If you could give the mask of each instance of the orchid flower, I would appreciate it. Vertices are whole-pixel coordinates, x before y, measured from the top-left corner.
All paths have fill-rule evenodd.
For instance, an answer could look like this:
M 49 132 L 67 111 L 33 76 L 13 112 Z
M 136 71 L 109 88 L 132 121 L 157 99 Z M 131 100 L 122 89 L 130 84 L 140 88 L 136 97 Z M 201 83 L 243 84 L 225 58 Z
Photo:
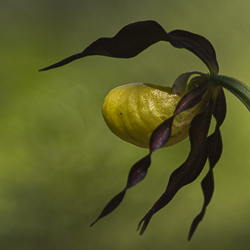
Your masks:
M 201 183 L 204 198 L 204 202 L 200 212 L 193 220 L 188 237 L 190 239 L 201 221 L 211 200 L 214 190 L 214 184 L 213 169 L 220 159 L 222 152 L 222 141 L 220 129 L 226 115 L 226 102 L 223 87 L 239 98 L 250 111 L 250 88 L 243 83 L 231 77 L 219 75 L 219 69 L 214 48 L 210 42 L 202 36 L 183 30 L 174 30 L 168 33 L 157 22 L 149 20 L 129 24 L 122 28 L 114 37 L 98 39 L 81 52 L 40 70 L 43 71 L 62 66 L 80 58 L 92 55 L 99 55 L 118 58 L 133 58 L 152 45 L 161 41 L 170 43 L 173 47 L 187 49 L 201 59 L 208 69 L 210 73 L 204 73 L 195 71 L 183 73 L 175 80 L 172 87 L 166 87 L 143 83 L 133 83 L 120 86 L 112 90 L 104 100 L 103 109 L 103 116 L 110 130 L 120 138 L 137 146 L 150 149 L 148 154 L 133 165 L 129 172 L 127 182 L 123 190 L 110 200 L 99 216 L 91 225 L 95 224 L 98 220 L 109 214 L 120 205 L 128 189 L 136 185 L 144 179 L 151 164 L 152 153 L 158 149 L 175 144 L 189 136 L 191 147 L 190 152 L 184 163 L 171 173 L 166 189 L 138 224 L 141 234 L 145 231 L 153 215 L 169 203 L 181 188 L 193 182 L 199 176 L 208 160 L 209 164 L 209 169 Z M 212 117 L 217 122 L 212 134 L 208 135 L 210 124 Z

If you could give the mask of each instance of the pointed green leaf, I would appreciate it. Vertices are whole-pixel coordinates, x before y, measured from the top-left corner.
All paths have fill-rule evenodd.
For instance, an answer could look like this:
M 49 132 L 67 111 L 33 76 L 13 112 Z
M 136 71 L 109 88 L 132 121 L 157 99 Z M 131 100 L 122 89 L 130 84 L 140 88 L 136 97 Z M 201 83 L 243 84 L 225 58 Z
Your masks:
M 213 78 L 213 83 L 220 86 L 224 87 L 237 97 L 247 108 L 250 112 L 250 87 L 238 80 L 231 77 L 220 75 L 218 75 Z

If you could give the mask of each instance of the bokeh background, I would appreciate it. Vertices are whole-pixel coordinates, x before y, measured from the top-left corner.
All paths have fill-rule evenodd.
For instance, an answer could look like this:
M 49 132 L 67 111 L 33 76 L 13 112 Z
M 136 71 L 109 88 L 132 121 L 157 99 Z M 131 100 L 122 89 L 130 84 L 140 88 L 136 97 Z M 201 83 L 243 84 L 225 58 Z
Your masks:
M 185 160 L 189 151 L 188 139 L 172 147 L 154 152 L 152 165 L 146 179 L 128 192 L 122 204 L 115 212 L 98 222 L 93 228 L 89 227 L 109 200 L 124 187 L 129 169 L 138 160 L 148 152 L 144 149 L 137 148 L 115 137 L 107 128 L 102 117 L 101 108 L 104 97 L 112 88 L 126 83 L 139 81 L 170 86 L 179 74 L 194 70 L 207 71 L 203 63 L 188 51 L 175 49 L 166 43 L 158 43 L 133 59 L 119 59 L 100 57 L 89 57 L 48 72 L 38 72 L 39 69 L 80 51 L 99 37 L 112 36 L 126 24 L 140 20 L 155 19 L 168 31 L 175 29 L 185 29 L 202 35 L 209 39 L 216 49 L 221 74 L 233 76 L 250 85 L 249 67 L 250 63 L 250 28 L 250 1 L 212 0 L 208 1 L 188 0 L 156 0 L 152 1 L 128 0 L 124 1 L 106 0 L 60 0 L 2 0 L 0 11 L 1 28 L 0 37 L 1 50 L 0 85 L 0 249 L 73 250 L 107 249 L 111 250 L 156 249 L 214 249 L 246 249 L 250 243 L 250 167 L 250 125 L 249 112 L 236 98 L 226 91 L 228 106 L 227 118 L 222 127 L 224 146 L 223 156 L 215 169 L 216 190 L 205 217 L 191 241 L 186 241 L 190 224 L 201 208 L 203 201 L 200 182 L 208 167 L 197 181 L 181 190 L 169 205 L 154 216 L 145 234 L 141 237 L 135 230 L 138 222 L 165 189 L 170 173 Z

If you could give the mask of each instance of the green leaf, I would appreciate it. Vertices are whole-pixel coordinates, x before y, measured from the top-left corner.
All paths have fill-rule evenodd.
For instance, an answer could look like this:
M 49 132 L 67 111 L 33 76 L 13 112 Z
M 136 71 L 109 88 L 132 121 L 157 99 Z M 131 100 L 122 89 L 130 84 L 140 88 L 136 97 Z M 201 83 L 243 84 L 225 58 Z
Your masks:
M 213 79 L 213 83 L 220 86 L 224 87 L 237 97 L 247 108 L 250 112 L 250 89 L 247 85 L 240 81 L 234 78 L 226 76 L 220 75 L 216 75 Z

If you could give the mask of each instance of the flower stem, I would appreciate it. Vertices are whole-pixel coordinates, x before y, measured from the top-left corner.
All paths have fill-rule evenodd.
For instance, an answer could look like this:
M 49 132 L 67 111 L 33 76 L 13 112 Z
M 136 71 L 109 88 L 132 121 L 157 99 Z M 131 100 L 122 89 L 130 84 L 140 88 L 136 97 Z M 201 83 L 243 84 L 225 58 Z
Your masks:
M 228 90 L 238 98 L 247 108 L 250 112 L 250 90 L 249 86 L 248 86 L 242 82 L 234 78 L 226 76 L 220 75 L 216 75 L 213 79 L 213 83 L 217 85 L 225 88 Z

